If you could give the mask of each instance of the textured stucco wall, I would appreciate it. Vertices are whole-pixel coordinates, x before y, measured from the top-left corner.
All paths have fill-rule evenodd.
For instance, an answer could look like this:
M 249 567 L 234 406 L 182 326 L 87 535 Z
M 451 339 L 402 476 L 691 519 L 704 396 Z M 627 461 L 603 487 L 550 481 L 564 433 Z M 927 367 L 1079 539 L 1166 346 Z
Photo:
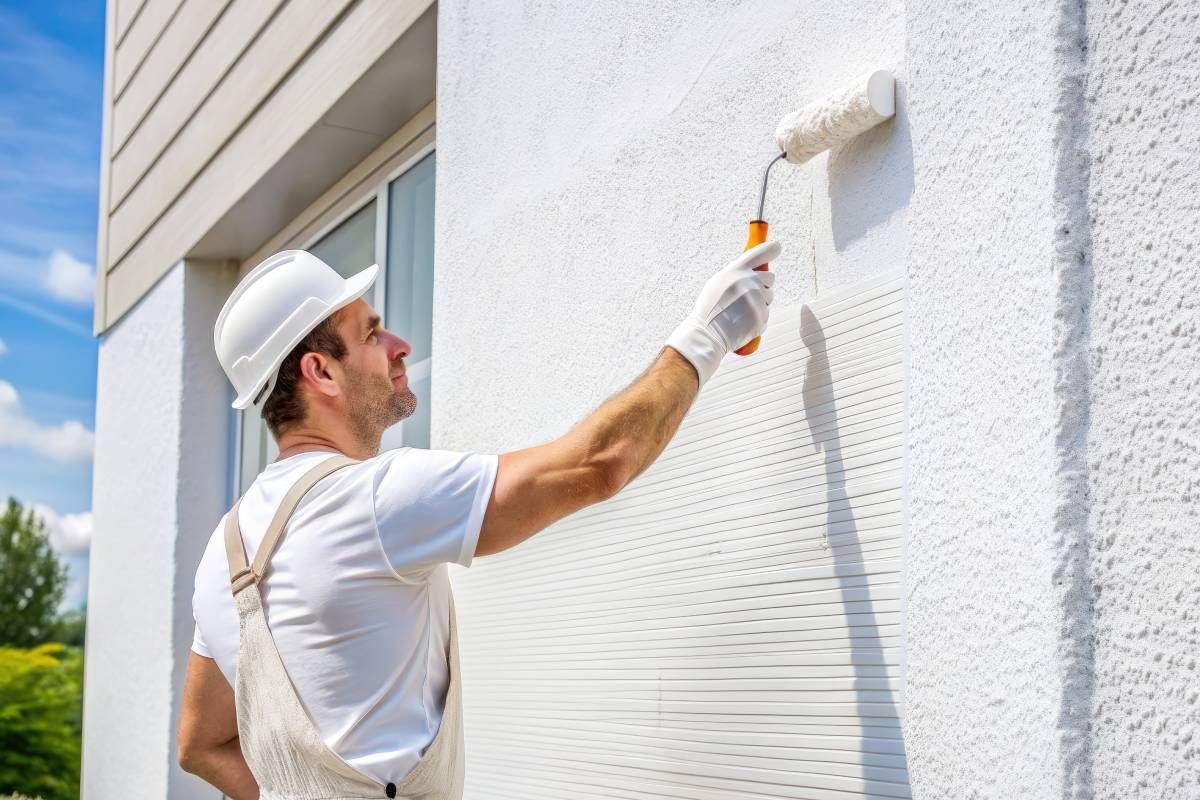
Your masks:
M 1083 99 L 1080 12 L 1074 5 L 1025 2 L 968 5 L 917 0 L 909 5 L 907 29 L 916 192 L 910 214 L 910 518 L 908 572 L 906 723 L 911 773 L 916 797 L 1051 798 L 1088 795 L 1088 586 L 1085 574 L 1086 531 L 1080 477 L 1087 394 L 1086 376 L 1079 369 L 1087 286 L 1086 240 L 1079 224 L 1086 193 L 1079 108 Z
M 792 307 L 868 277 L 902 272 L 908 244 L 906 218 L 913 180 L 905 97 L 903 6 L 899 1 L 845 4 L 746 2 L 484 4 L 445 0 L 439 4 L 437 228 L 431 442 L 434 447 L 504 452 L 558 437 L 646 368 L 712 273 L 740 252 L 757 205 L 762 170 L 775 154 L 774 129 L 782 115 L 878 66 L 898 71 L 898 118 L 799 168 L 780 163 L 773 171 L 765 215 L 786 251 L 776 263 L 775 308 Z M 488 640 L 482 630 L 472 647 L 472 600 L 484 605 L 493 586 L 526 585 L 517 565 L 502 576 L 476 569 L 455 574 L 463 620 L 467 705 L 493 715 Z M 587 606 L 622 594 L 619 574 L 607 583 L 586 573 L 590 555 L 556 568 L 555 581 L 581 587 L 573 602 Z M 479 774 L 508 778 L 496 791 L 518 793 L 538 780 L 537 767 L 523 763 L 508 774 L 485 744 L 473 754 Z M 659 774 L 643 763 L 621 784 L 631 797 L 650 774 L 664 792 L 691 796 L 706 775 Z M 555 540 L 547 533 L 511 554 L 530 570 L 555 561 Z M 772 793 L 749 776 L 771 759 L 748 758 L 741 790 Z M 865 768 L 861 776 L 895 781 L 897 771 Z M 838 763 L 830 774 L 859 777 L 857 765 Z M 578 776 L 578 790 L 587 795 L 589 776 Z M 871 734 L 849 724 L 847 737 Z M 713 779 L 710 791 L 731 790 Z M 615 714 L 614 725 L 634 717 Z
M 87 624 L 82 797 L 94 800 L 117 797 L 213 798 L 221 793 L 177 768 L 176 755 L 179 704 L 193 628 L 191 601 L 194 572 L 204 546 L 225 505 L 228 483 L 228 388 L 212 349 L 212 324 L 232 285 L 232 267 L 180 263 L 171 269 L 139 304 L 101 338 L 98 373 L 93 533 Z
M 1196 3 L 1129 3 L 1106 0 L 1088 4 L 1090 127 L 1094 155 L 1090 178 L 1094 275 L 1090 359 L 1092 408 L 1089 441 L 1092 573 L 1096 584 L 1094 753 L 1096 798 L 1200 798 L 1200 461 L 1200 111 L 1200 6 Z
M 1196 255 L 1200 153 L 1196 150 L 1198 11 L 1193 5 L 1108 2 L 958 6 L 914 2 L 907 16 L 915 191 L 910 215 L 911 409 L 907 742 L 915 793 L 923 797 L 1200 797 L 1197 586 L 1197 357 Z
M 846 4 L 746 2 L 482 4 L 453 1 L 439 3 L 437 249 L 434 319 L 437 372 L 432 389 L 433 446 L 500 451 L 558 436 L 640 372 L 689 310 L 703 282 L 743 248 L 747 222 L 755 215 L 762 170 L 777 151 L 772 137 L 777 120 L 793 107 L 879 65 L 903 69 L 904 9 L 899 1 Z M 904 112 L 839 153 L 822 155 L 800 169 L 782 163 L 774 169 L 765 214 L 786 250 L 777 266 L 776 302 L 791 305 L 813 295 L 814 279 L 823 291 L 902 264 L 907 245 L 905 215 L 913 180 Z

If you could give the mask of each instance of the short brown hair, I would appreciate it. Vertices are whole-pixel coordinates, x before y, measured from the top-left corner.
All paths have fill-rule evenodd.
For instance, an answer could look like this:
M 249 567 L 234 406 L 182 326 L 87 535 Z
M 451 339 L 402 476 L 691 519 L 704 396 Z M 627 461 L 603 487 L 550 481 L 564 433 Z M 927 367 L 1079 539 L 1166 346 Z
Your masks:
M 282 361 L 274 387 L 262 407 L 262 416 L 266 424 L 277 440 L 287 426 L 304 418 L 306 411 L 305 403 L 299 389 L 301 375 L 300 360 L 309 352 L 321 353 L 340 361 L 348 352 L 344 342 L 337 330 L 335 321 L 340 314 L 335 313 L 320 322 Z

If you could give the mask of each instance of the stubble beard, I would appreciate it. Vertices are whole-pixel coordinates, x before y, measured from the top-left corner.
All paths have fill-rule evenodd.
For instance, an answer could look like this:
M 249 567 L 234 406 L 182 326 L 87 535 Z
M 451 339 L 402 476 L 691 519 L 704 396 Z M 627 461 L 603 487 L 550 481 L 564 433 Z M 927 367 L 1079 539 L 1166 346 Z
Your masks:
M 384 430 L 400 421 L 413 415 L 417 407 L 417 397 L 406 384 L 402 390 L 397 390 L 395 384 L 388 377 L 356 371 L 352 368 L 346 371 L 350 382 L 349 395 L 352 399 L 350 415 L 350 423 L 356 438 L 365 445 L 378 449 Z

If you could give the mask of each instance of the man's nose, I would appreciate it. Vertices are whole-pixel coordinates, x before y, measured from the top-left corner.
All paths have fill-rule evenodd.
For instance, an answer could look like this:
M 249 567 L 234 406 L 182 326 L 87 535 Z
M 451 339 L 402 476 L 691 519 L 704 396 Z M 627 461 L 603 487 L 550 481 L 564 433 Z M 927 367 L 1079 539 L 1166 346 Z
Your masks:
M 412 347 L 410 343 L 388 330 L 387 334 L 391 339 L 389 350 L 389 358 L 393 361 L 406 357 L 412 353 Z

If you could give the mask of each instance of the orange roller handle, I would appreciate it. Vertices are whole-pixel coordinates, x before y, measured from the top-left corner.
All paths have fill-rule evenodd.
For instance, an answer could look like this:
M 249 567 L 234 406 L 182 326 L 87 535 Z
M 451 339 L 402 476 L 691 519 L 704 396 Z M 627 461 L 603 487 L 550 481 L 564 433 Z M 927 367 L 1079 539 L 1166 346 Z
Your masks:
M 767 241 L 768 223 L 762 220 L 754 220 L 749 223 L 749 234 L 744 250 L 748 250 Z M 734 351 L 738 355 L 745 356 L 754 353 L 760 345 L 761 337 L 756 337 L 750 342 Z M 765 263 L 754 268 L 755 271 L 766 271 L 769 265 Z

